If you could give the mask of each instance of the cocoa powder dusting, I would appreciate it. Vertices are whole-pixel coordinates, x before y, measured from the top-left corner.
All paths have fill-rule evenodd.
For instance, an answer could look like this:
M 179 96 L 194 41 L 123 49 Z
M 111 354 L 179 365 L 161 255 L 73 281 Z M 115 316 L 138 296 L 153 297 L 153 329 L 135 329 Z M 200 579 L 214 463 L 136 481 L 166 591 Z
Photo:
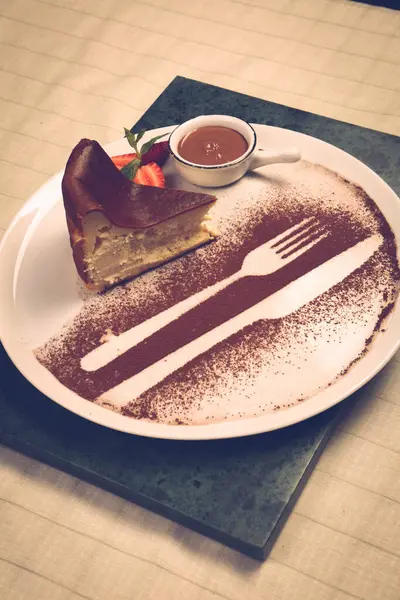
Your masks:
M 399 289 L 400 273 L 394 236 L 389 225 L 371 198 L 360 188 L 325 168 L 302 161 L 295 166 L 274 169 L 268 179 L 259 176 L 246 178 L 247 188 L 242 181 L 237 193 L 220 192 L 215 215 L 221 234 L 217 241 L 100 296 L 88 296 L 75 320 L 35 352 L 38 360 L 67 387 L 82 397 L 129 417 L 182 425 L 216 420 L 254 416 L 302 402 L 333 382 L 347 371 L 367 350 L 393 308 Z M 132 389 L 132 399 L 121 406 L 108 397 L 114 388 L 230 319 L 234 318 L 308 272 L 378 231 L 385 238 L 381 247 L 368 261 L 343 281 L 289 316 L 279 319 L 263 319 L 252 323 L 176 370 L 137 397 Z M 328 235 L 305 254 L 269 276 L 241 278 L 96 371 L 88 372 L 81 368 L 81 358 L 101 344 L 107 330 L 118 335 L 239 270 L 246 254 L 309 216 L 316 217 L 319 225 Z M 313 387 L 307 379 L 308 371 L 319 374 Z M 299 383 L 289 388 L 288 380 L 292 380 L 295 372 Z M 236 408 L 234 398 L 241 398 L 241 409 Z M 328 347 L 335 358 L 330 365 Z

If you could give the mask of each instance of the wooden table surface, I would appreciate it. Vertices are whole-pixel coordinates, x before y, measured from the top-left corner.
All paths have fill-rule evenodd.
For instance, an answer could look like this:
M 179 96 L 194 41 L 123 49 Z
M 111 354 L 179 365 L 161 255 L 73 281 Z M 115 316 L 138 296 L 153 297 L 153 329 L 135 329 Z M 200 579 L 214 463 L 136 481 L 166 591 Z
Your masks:
M 341 0 L 61 0 L 0 0 L 0 237 L 28 196 L 63 166 L 74 144 L 83 136 L 105 143 L 120 138 L 122 125 L 131 126 L 176 75 L 182 75 L 302 109 L 393 134 L 400 135 L 400 12 Z M 233 600 L 400 600 L 400 358 L 399 353 L 375 383 L 371 399 L 356 407 L 334 435 L 265 564 L 261 564 L 119 498 L 0 446 L 0 600 L 148 600 L 207 600 L 222 598 Z

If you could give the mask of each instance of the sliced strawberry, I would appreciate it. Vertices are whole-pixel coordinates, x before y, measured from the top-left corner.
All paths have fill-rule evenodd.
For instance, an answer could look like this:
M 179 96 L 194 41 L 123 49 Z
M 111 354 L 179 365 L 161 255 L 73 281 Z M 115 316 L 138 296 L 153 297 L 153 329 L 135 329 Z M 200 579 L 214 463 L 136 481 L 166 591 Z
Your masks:
M 145 134 L 145 130 L 141 130 L 134 134 L 130 129 L 124 128 L 125 136 L 130 146 L 134 149 L 135 153 L 116 156 L 112 159 L 114 163 L 124 176 L 133 181 L 139 184 L 160 187 L 165 187 L 165 179 L 160 167 L 164 164 L 168 156 L 169 151 L 167 142 L 157 143 L 162 137 L 168 135 L 167 133 L 156 136 L 144 143 L 139 147 L 139 142 Z
M 159 187 L 165 187 L 165 179 L 161 169 L 156 163 L 153 162 L 142 166 L 139 168 L 133 181 L 138 184 L 143 185 Z
M 111 157 L 114 164 L 118 169 L 121 169 L 126 165 L 137 157 L 138 156 L 134 153 L 130 153 L 121 155 Z
M 162 167 L 165 163 L 169 155 L 169 145 L 167 141 L 163 141 L 154 144 L 142 157 L 142 165 L 145 165 L 149 163 L 153 162 Z

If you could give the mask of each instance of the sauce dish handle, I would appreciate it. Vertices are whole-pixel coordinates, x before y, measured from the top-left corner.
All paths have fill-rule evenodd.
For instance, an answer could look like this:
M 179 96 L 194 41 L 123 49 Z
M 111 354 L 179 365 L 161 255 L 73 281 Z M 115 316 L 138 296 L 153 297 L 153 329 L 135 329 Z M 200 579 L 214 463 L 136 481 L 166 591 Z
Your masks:
M 301 158 L 301 154 L 299 149 L 295 147 L 281 151 L 273 150 L 265 150 L 259 149 L 255 150 L 252 156 L 249 168 L 249 170 L 253 170 L 267 165 L 278 163 L 291 163 L 299 161 Z

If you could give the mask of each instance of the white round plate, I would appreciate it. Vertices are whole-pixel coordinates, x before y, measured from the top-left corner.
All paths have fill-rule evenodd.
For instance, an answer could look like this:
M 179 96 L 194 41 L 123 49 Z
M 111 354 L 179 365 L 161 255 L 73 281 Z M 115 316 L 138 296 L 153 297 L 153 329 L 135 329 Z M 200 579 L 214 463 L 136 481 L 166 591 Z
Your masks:
M 354 392 L 380 371 L 398 349 L 400 342 L 400 310 L 398 301 L 386 324 L 386 332 L 378 335 L 365 356 L 346 374 L 330 386 L 306 401 L 286 409 L 269 413 L 263 416 L 211 423 L 206 425 L 169 425 L 126 417 L 83 399 L 65 387 L 35 359 L 33 350 L 42 344 L 78 312 L 83 302 L 76 292 L 76 275 L 70 249 L 60 188 L 62 172 L 52 178 L 31 197 L 13 220 L 0 245 L 0 336 L 5 349 L 20 372 L 41 392 L 59 404 L 82 417 L 107 427 L 138 435 L 161 438 L 195 440 L 236 437 L 270 431 L 299 422 L 323 411 L 336 404 Z M 269 126 L 255 125 L 259 143 L 264 146 L 277 147 L 299 146 L 304 159 L 327 167 L 362 187 L 374 200 L 394 231 L 398 249 L 400 246 L 400 203 L 398 197 L 384 181 L 365 165 L 350 155 L 327 143 L 303 134 Z M 106 150 L 111 156 L 130 151 L 124 139 L 107 146 Z M 145 139 L 174 129 L 169 127 L 148 132 Z M 40 227 L 45 218 L 52 226 Z

